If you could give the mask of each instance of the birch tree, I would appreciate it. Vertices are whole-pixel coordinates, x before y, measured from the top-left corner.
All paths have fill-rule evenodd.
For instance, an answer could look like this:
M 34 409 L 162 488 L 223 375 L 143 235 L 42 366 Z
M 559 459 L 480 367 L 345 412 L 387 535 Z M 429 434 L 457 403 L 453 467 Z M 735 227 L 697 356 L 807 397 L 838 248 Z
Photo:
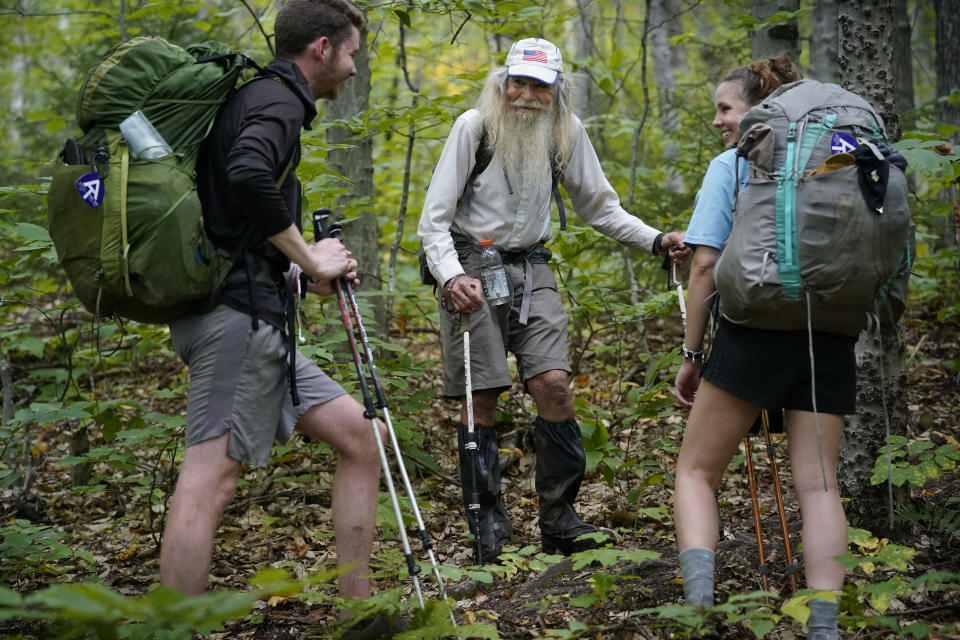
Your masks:
M 675 70 L 686 68 L 686 59 L 681 48 L 670 46 L 669 38 L 679 32 L 678 19 L 679 10 L 677 0 L 652 0 L 649 4 L 650 41 L 660 114 L 660 124 L 664 132 L 676 132 L 678 127 L 678 116 L 675 101 Z M 661 150 L 667 164 L 675 163 L 679 155 L 676 146 L 668 137 Z M 665 186 L 667 190 L 677 193 L 683 192 L 683 180 L 678 174 L 672 174 L 667 178 Z

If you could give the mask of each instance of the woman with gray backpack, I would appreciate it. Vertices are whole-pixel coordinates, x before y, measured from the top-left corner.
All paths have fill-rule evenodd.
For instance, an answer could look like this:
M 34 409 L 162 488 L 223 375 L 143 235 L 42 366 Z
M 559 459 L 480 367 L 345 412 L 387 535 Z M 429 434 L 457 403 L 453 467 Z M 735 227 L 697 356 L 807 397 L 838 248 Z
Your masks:
M 734 200 L 746 184 L 750 169 L 747 160 L 736 153 L 741 117 L 781 85 L 801 80 L 797 67 L 785 55 L 758 60 L 724 75 L 715 93 L 716 116 L 712 124 L 719 130 L 726 150 L 711 162 L 698 193 L 685 242 L 695 248 L 688 290 L 688 317 L 682 350 L 683 361 L 676 380 L 675 395 L 682 406 L 691 408 L 677 464 L 674 513 L 686 603 L 711 607 L 714 602 L 714 570 L 718 531 L 718 517 L 715 493 L 727 465 L 763 407 L 786 408 L 786 426 L 794 485 L 803 519 L 804 565 L 807 587 L 837 594 L 843 585 L 844 567 L 832 558 L 847 552 L 847 526 L 836 483 L 836 465 L 844 414 L 855 410 L 855 338 L 827 332 L 762 329 L 735 324 L 720 316 L 708 363 L 702 347 L 715 294 L 714 268 L 734 224 Z M 810 601 L 809 638 L 824 640 L 837 638 L 838 600 L 825 597 Z M 811 407 L 812 383 L 809 367 L 808 339 L 811 335 L 816 363 L 816 396 Z

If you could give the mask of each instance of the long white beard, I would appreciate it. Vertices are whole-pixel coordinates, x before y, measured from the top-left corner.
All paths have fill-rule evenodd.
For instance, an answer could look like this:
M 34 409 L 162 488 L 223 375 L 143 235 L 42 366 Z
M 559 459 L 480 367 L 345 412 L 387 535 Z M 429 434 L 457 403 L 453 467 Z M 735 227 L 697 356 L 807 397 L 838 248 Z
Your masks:
M 550 108 L 532 113 L 508 109 L 502 120 L 502 128 L 497 151 L 512 180 L 518 178 L 525 185 L 541 185 L 544 175 L 549 172 L 551 151 L 553 147 L 553 112 L 552 104 Z

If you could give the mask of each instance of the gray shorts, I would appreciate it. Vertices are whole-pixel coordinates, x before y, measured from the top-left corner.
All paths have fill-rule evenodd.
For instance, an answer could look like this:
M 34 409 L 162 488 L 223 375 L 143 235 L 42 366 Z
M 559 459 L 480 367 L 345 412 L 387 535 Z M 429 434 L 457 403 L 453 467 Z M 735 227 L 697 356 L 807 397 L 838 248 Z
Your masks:
M 488 305 L 470 314 L 470 352 L 472 389 L 506 389 L 512 384 L 507 358 L 508 351 L 515 354 L 519 378 L 524 384 L 532 377 L 550 370 L 571 371 L 567 355 L 567 314 L 562 304 L 554 274 L 548 263 L 533 264 L 531 297 L 528 322 L 525 326 L 518 322 L 524 282 L 524 263 L 512 263 L 506 265 L 513 292 L 513 302 L 493 307 Z M 441 346 L 444 365 L 444 396 L 461 397 L 465 392 L 463 340 L 460 313 L 447 311 L 440 305 Z M 476 277 L 472 256 L 460 257 L 467 274 Z
M 298 352 L 296 358 L 297 382 L 300 404 L 294 408 L 290 394 L 288 370 L 288 350 L 281 331 L 262 320 L 257 331 L 252 330 L 250 316 L 221 304 L 208 314 L 183 316 L 169 324 L 173 348 L 189 368 L 189 383 L 186 438 L 187 447 L 229 432 L 228 455 L 233 459 L 259 467 L 266 466 L 274 440 L 284 443 L 288 440 L 301 416 L 312 407 L 332 400 L 346 392 L 314 363 Z

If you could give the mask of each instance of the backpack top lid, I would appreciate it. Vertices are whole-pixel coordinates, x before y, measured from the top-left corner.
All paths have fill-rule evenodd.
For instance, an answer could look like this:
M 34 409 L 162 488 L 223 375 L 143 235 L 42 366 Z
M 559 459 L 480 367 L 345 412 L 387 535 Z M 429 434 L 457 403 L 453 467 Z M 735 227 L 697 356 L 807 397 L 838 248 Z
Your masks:
M 754 124 L 766 122 L 775 118 L 785 118 L 792 123 L 798 121 L 811 111 L 820 109 L 849 112 L 852 122 L 837 122 L 837 126 L 844 126 L 848 124 L 858 124 L 877 131 L 882 139 L 886 138 L 884 123 L 869 102 L 858 95 L 832 83 L 824 83 L 810 79 L 806 79 L 782 85 L 744 115 L 740 124 L 740 131 L 747 132 Z M 869 113 L 869 117 L 864 119 L 864 112 Z
M 239 53 L 231 55 L 226 45 L 213 41 L 192 45 L 186 49 L 158 37 L 135 37 L 117 46 L 90 68 L 81 88 L 77 108 L 77 122 L 84 134 L 95 128 L 115 128 L 128 116 L 140 109 L 174 149 L 203 140 L 208 130 L 208 126 L 224 98 L 236 83 L 240 72 L 247 62 L 247 58 Z M 222 56 L 204 64 L 196 64 L 209 56 Z

